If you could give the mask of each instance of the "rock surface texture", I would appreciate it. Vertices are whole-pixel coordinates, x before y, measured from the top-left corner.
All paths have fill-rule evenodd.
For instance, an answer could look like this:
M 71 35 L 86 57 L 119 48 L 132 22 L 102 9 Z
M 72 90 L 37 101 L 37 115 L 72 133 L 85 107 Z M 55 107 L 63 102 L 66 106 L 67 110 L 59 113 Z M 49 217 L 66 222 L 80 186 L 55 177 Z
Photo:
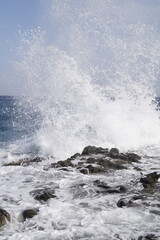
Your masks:
M 156 225 L 160 220 L 160 174 L 157 162 L 151 169 L 147 158 L 141 157 L 137 154 L 132 152 L 122 153 L 116 147 L 111 149 L 93 146 L 88 146 L 83 149 L 82 153 L 77 153 L 65 160 L 51 158 L 39 157 L 24 158 L 2 165 L 4 170 L 9 169 L 11 176 L 9 186 L 12 186 L 15 196 L 14 198 L 7 188 L 6 195 L 1 197 L 4 209 L 0 207 L 0 227 L 7 230 L 7 223 L 11 221 L 10 213 L 14 219 L 11 223 L 14 229 L 16 222 L 19 229 L 17 216 L 21 211 L 22 220 L 19 232 L 27 234 L 31 228 L 35 234 L 35 240 L 41 230 L 46 237 L 40 239 L 86 239 L 84 240 L 94 239 L 135 240 L 160 239 L 160 233 Z M 59 237 L 56 238 L 52 235 L 45 235 L 48 229 Z M 12 179 L 18 179 L 15 187 Z M 11 206 L 8 211 L 4 210 L 6 206 Z M 18 189 L 17 196 L 14 189 Z

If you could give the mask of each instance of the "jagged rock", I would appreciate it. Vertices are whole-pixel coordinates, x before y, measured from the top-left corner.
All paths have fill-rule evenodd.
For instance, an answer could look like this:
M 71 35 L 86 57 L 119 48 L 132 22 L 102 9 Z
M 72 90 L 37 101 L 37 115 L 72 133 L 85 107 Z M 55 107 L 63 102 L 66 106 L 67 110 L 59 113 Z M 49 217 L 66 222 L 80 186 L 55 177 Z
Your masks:
M 109 154 L 109 149 L 107 148 L 98 147 L 97 150 L 98 155 L 99 154 L 103 154 L 108 156 Z
M 132 197 L 132 200 L 144 200 L 145 198 L 145 196 L 143 195 L 136 195 Z
M 154 187 L 160 176 L 158 176 L 160 175 L 156 173 L 158 172 L 152 172 L 154 173 L 147 174 L 146 177 L 140 179 L 140 181 L 143 185 L 143 186 L 145 189 L 152 188 Z
M 7 222 L 5 217 L 1 212 L 0 215 L 0 228 L 5 225 L 7 224 Z
M 0 209 L 0 227 L 1 227 L 7 224 L 7 221 L 11 221 L 10 214 L 5 210 L 1 208 Z
M 11 218 L 9 213 L 5 210 L 1 208 L 0 209 L 0 213 L 1 213 L 6 217 L 7 221 L 11 221 Z
M 82 152 L 82 155 L 95 154 L 97 153 L 97 148 L 94 146 L 88 146 L 84 148 Z
M 92 157 L 91 159 L 91 157 L 87 159 L 86 162 L 87 163 L 96 163 L 97 161 L 98 160 Z
M 102 166 L 106 169 L 114 169 L 118 170 L 122 169 L 126 169 L 126 167 L 118 163 L 111 162 L 110 160 L 104 159 L 100 159 L 97 163 Z
M 118 149 L 116 148 L 111 148 L 109 153 L 109 157 L 113 159 L 121 159 L 121 155 L 123 154 L 120 154 Z M 123 158 L 122 157 L 122 159 L 123 159 Z
M 113 187 L 108 186 L 107 184 L 98 180 L 97 180 L 93 182 L 95 183 L 94 184 L 98 187 L 102 189 L 102 191 L 97 191 L 100 192 L 111 193 L 111 194 L 115 193 L 119 193 L 126 192 L 127 191 L 125 187 L 122 185 L 120 185 Z
M 54 168 L 67 167 L 73 167 L 73 165 L 70 159 L 69 159 L 62 161 L 63 160 L 56 162 L 58 163 L 52 163 L 50 166 L 50 168 Z
M 140 156 L 134 153 L 126 153 L 126 160 L 130 162 L 137 162 L 142 158 Z
M 88 169 L 84 168 L 83 168 L 79 170 L 81 173 L 85 174 L 89 174 L 89 173 Z
M 106 154 L 107 153 L 108 155 L 108 149 L 106 148 L 97 147 L 93 146 L 88 146 L 84 148 L 82 152 L 82 155 L 97 154 Z
M 112 148 L 109 153 L 109 157 L 113 159 L 121 159 L 126 161 L 130 163 L 133 162 L 138 162 L 141 158 L 140 156 L 134 153 L 119 153 L 119 150 L 116 148 Z
M 111 148 L 109 152 L 109 156 L 112 158 L 118 158 L 119 156 L 119 150 L 116 148 Z
M 35 158 L 30 158 L 20 159 L 20 160 L 16 162 L 12 162 L 2 165 L 5 166 L 28 166 L 32 163 L 37 163 L 42 161 L 46 159 L 42 157 L 33 157 Z
M 28 218 L 32 218 L 36 215 L 38 214 L 39 210 L 37 209 L 26 209 L 28 210 L 24 210 L 22 213 L 22 216 L 24 221 Z
M 73 160 L 82 155 L 79 153 L 77 153 L 73 155 L 69 158 L 66 160 Z
M 132 205 L 132 201 L 130 200 L 126 200 L 125 198 L 121 198 L 117 203 L 117 206 L 121 208 L 125 206 L 130 207 Z
M 91 164 L 85 167 L 86 168 L 81 168 L 79 171 L 84 174 L 95 174 L 93 173 L 97 174 L 95 173 L 100 173 L 104 172 L 104 169 L 100 167 L 98 167 L 92 166 Z
M 88 168 L 89 173 L 100 173 L 105 171 L 103 169 L 99 167 L 95 167 L 91 165 L 86 166 L 87 170 Z
M 46 201 L 51 198 L 56 198 L 55 191 L 50 189 L 37 189 L 32 191 L 29 193 L 33 196 L 35 200 L 47 202 Z
M 102 188 L 107 189 L 111 188 L 105 183 L 100 181 L 101 180 L 96 180 L 92 183 L 94 183 L 94 185 L 97 185 L 95 186 Z
M 119 154 L 119 150 L 116 148 L 111 148 L 110 150 L 110 154 Z
M 141 236 L 137 239 L 139 240 L 155 240 L 159 238 L 157 237 L 153 234 L 149 234 L 143 237 L 144 236 Z
M 142 171 L 142 169 L 140 167 L 136 166 L 133 168 L 137 171 Z
M 71 161 L 72 160 L 66 159 L 68 160 L 60 161 L 56 162 L 61 165 L 63 167 L 69 167 L 69 166 L 73 167 L 73 165 Z
M 84 174 L 90 173 L 94 173 L 103 172 L 109 169 L 119 170 L 122 169 L 127 169 L 126 164 L 131 162 L 132 160 L 135 161 L 140 158 L 138 155 L 130 153 L 125 154 L 123 153 L 119 153 L 119 150 L 116 148 L 112 148 L 109 152 L 108 148 L 104 148 L 92 146 L 88 146 L 83 149 L 82 154 L 77 153 L 72 156 L 66 160 L 53 163 L 49 166 L 45 166 L 43 170 L 49 170 L 49 168 L 57 168 L 62 169 L 69 167 L 78 167 L 78 165 L 81 169 L 80 172 Z M 74 163 L 75 158 L 79 158 L 76 160 L 79 160 L 78 163 Z M 102 167 L 93 166 L 94 163 L 99 165 Z M 84 166 L 85 162 L 86 163 L 90 164 L 88 166 Z M 86 155 L 92 155 L 86 159 Z M 93 155 L 102 154 L 99 156 L 93 156 Z M 88 171 L 83 169 L 88 168 Z M 114 161 L 111 160 L 114 159 Z

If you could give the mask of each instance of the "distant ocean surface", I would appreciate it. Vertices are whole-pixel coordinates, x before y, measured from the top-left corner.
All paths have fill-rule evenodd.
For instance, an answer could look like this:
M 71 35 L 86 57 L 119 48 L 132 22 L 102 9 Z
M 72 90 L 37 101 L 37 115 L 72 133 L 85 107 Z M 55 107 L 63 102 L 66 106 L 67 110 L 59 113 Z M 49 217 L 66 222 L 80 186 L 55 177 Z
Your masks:
M 19 140 L 19 141 L 23 139 L 24 140 L 28 138 L 34 134 L 38 127 L 36 123 L 38 116 L 38 114 L 32 112 L 25 108 L 20 104 L 20 99 L 21 101 L 22 97 L 4 96 L 0 96 L 0 147 L 3 148 L 7 148 L 10 144 L 15 142 Z
M 22 99 L 23 99 L 23 103 L 25 98 L 20 97 L 8 96 L 0 96 L 0 146 L 1 148 L 5 148 L 10 144 L 15 142 L 16 141 L 20 140 L 24 140 L 33 136 L 40 127 L 42 122 L 41 121 L 40 113 L 37 112 L 39 111 L 31 111 L 31 110 L 28 105 L 27 107 L 20 104 Z M 152 105 L 153 103 L 156 111 L 159 111 L 160 107 L 160 98 L 157 97 L 156 99 L 152 101 Z
M 24 102 L 26 103 L 28 102 L 24 100 L 28 98 L 23 97 L 5 96 L 0 96 L 0 148 L 6 148 L 11 144 L 17 143 L 22 144 L 22 142 L 26 142 L 28 138 L 29 142 L 31 139 L 41 126 L 42 124 L 42 120 L 41 113 L 32 109 L 32 104 L 27 105 L 27 103 L 24 107 Z M 157 97 L 156 99 L 151 102 L 151 104 L 154 104 L 155 111 L 159 111 L 160 107 L 160 98 Z M 34 101 L 33 104 L 35 103 Z

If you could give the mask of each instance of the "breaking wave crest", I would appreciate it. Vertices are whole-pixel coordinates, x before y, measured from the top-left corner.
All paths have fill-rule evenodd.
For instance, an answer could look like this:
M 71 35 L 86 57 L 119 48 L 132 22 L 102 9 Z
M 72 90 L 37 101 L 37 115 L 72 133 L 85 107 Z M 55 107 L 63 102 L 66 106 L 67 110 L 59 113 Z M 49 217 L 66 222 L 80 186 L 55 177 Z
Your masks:
M 159 57 L 158 48 L 160 43 L 160 39 L 153 27 L 141 22 L 129 20 L 124 14 L 122 10 L 124 6 L 116 1 L 93 0 L 81 1 L 78 3 L 74 1 L 58 0 L 50 1 L 50 7 L 48 24 L 53 31 L 48 32 L 38 28 L 27 33 L 20 33 L 19 61 L 16 64 L 17 70 L 21 72 L 23 83 L 22 94 L 28 96 L 20 100 L 24 107 L 30 105 L 30 112 L 34 111 L 39 112 L 40 126 L 33 136 L 33 141 L 41 153 L 54 155 L 56 157 L 66 157 L 82 149 L 85 145 L 96 145 L 104 147 L 117 147 L 123 150 L 136 150 L 143 147 L 160 143 L 160 137 L 158 133 L 160 129 L 159 116 L 152 101 L 155 97 L 155 88 L 158 75 Z

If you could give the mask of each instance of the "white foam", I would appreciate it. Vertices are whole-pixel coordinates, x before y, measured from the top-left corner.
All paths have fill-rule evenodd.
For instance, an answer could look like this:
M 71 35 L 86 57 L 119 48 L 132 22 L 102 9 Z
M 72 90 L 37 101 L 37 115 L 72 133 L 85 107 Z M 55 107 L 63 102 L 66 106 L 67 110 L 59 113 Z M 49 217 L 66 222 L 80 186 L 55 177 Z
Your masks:
M 55 29 L 55 22 L 59 25 L 60 31 L 55 33 L 59 34 L 59 42 L 53 40 L 53 44 L 47 45 L 47 37 L 41 29 L 33 30 L 29 33 L 22 34 L 20 50 L 20 60 L 17 66 L 21 71 L 22 75 L 24 88 L 22 90 L 23 94 L 29 95 L 29 99 L 23 102 L 24 106 L 30 104 L 31 111 L 36 111 L 40 112 L 42 122 L 41 127 L 34 137 L 34 145 L 40 149 L 41 153 L 48 154 L 63 158 L 81 150 L 84 146 L 89 144 L 107 147 L 115 146 L 121 148 L 122 150 L 135 149 L 160 143 L 160 136 L 156 133 L 160 131 L 159 117 L 151 103 L 155 96 L 155 89 L 159 59 L 158 51 L 159 41 L 158 37 L 154 31 L 153 27 L 138 22 L 132 23 L 125 22 L 124 16 L 121 16 L 121 9 L 119 5 L 114 2 L 108 1 L 87 1 L 77 5 L 71 1 L 56 1 L 54 0 L 50 7 L 50 23 Z M 62 44 L 64 38 L 67 45 Z

